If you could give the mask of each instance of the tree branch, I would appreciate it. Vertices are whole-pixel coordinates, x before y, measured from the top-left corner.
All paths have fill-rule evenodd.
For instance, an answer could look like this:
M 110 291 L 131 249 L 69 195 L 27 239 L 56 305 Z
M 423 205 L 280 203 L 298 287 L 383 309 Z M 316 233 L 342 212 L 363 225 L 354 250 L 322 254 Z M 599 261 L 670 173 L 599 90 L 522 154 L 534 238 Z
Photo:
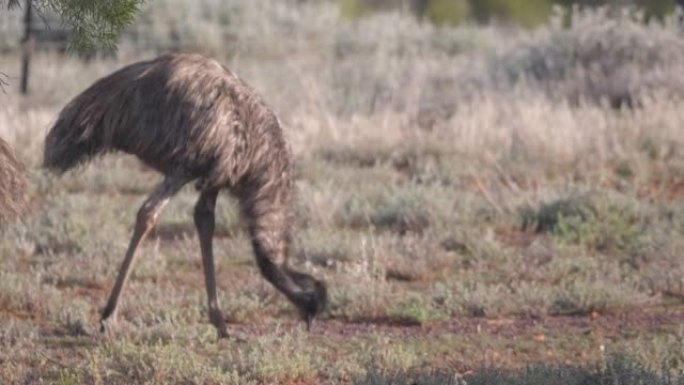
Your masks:
M 65 25 L 69 26 L 72 32 L 69 47 L 81 52 L 89 52 L 100 46 L 112 49 L 116 47 L 118 37 L 125 27 L 132 23 L 140 7 L 146 0 L 30 0 L 37 14 L 45 21 L 44 14 L 48 11 L 52 11 L 58 14 Z M 22 0 L 0 0 L 0 8 L 14 9 L 22 7 Z
M 20 6 L 20 0 L 8 0 L 7 5 L 7 9 L 12 9 Z M 0 6 L 4 7 L 4 1 L 2 0 L 0 0 Z

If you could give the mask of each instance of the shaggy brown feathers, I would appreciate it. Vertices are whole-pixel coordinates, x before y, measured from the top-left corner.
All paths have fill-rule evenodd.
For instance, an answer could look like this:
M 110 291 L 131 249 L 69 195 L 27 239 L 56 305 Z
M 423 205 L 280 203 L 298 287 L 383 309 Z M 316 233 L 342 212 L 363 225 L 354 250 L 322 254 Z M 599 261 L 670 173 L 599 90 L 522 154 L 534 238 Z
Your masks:
M 286 166 L 289 155 L 277 119 L 260 98 L 236 76 L 217 62 L 198 55 L 174 54 L 130 65 L 98 81 L 78 96 L 64 108 L 46 140 L 44 166 L 58 172 L 63 172 L 88 161 L 91 157 L 118 150 L 135 155 L 162 173 L 167 173 L 172 169 L 182 169 L 199 178 L 208 186 L 234 185 L 251 169 L 262 167 L 270 161 Z
M 258 264 L 264 276 L 296 305 L 308 321 L 321 310 L 325 302 L 325 288 L 322 283 L 305 274 L 294 272 L 288 268 L 286 262 L 291 241 L 293 193 L 292 157 L 277 118 L 257 94 L 229 70 L 214 60 L 193 54 L 170 54 L 148 61 L 132 64 L 99 80 L 69 103 L 62 111 L 45 141 L 44 166 L 58 173 L 63 173 L 111 151 L 121 151 L 134 155 L 169 178 L 180 178 L 181 185 L 191 180 L 197 180 L 197 188 L 202 192 L 195 219 L 200 233 L 213 234 L 213 217 L 214 191 L 227 188 L 239 199 L 243 215 L 247 222 Z M 157 213 L 176 188 L 172 179 L 167 190 L 160 186 L 160 190 L 148 200 L 139 213 L 138 222 L 154 222 Z M 150 227 L 139 223 L 126 260 L 134 258 L 138 234 L 142 239 Z M 103 320 L 116 308 L 118 293 L 111 295 Z M 208 282 L 213 274 L 213 266 L 205 266 Z M 208 262 L 213 258 L 210 251 L 202 251 Z M 126 265 L 120 274 L 124 283 L 127 272 Z M 208 286 L 211 313 L 211 290 Z
M 0 223 L 14 218 L 22 211 L 26 204 L 27 182 L 24 166 L 17 160 L 13 152 L 9 146 L 4 140 L 0 139 Z
M 117 150 L 134 155 L 163 174 L 182 173 L 198 180 L 198 189 L 228 188 L 240 198 L 245 218 L 257 227 L 290 228 L 293 185 L 291 155 L 276 117 L 256 93 L 229 70 L 216 61 L 194 54 L 170 54 L 148 61 L 132 64 L 96 82 L 64 107 L 46 139 L 43 166 L 59 174 L 88 162 L 91 158 Z M 265 236 L 266 229 L 255 232 L 254 236 Z M 285 248 L 284 240 L 273 241 L 284 244 L 272 247 Z M 279 250 L 278 254 L 283 255 L 286 250 Z

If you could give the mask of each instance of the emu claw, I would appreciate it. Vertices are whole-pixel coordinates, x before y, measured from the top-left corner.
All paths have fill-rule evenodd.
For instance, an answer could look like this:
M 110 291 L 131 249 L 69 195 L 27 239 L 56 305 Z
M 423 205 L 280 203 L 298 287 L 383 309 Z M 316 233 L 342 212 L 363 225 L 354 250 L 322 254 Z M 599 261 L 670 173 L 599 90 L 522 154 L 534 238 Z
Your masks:
M 109 318 L 107 319 L 104 318 L 100 320 L 100 333 L 103 337 L 107 338 L 111 333 L 111 329 L 110 327 L 113 322 L 113 320 Z

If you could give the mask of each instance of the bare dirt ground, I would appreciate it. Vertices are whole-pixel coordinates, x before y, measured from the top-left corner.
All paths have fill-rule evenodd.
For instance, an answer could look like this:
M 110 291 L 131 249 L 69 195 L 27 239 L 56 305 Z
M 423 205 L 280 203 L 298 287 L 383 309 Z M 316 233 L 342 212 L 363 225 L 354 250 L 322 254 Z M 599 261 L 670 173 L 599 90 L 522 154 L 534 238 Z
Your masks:
M 333 341 L 366 336 L 385 336 L 393 338 L 432 338 L 448 334 L 471 335 L 485 335 L 494 337 L 514 339 L 518 337 L 536 333 L 536 339 L 544 340 L 544 333 L 551 335 L 575 335 L 580 334 L 601 336 L 609 339 L 632 333 L 650 333 L 660 331 L 675 326 L 684 325 L 684 305 L 637 310 L 633 309 L 617 313 L 600 314 L 595 312 L 587 316 L 554 316 L 532 317 L 482 318 L 465 317 L 446 320 L 423 325 L 386 318 L 373 318 L 348 321 L 340 319 L 329 318 L 316 321 L 310 335 L 328 338 Z M 267 335 L 286 335 L 304 327 L 298 322 L 285 322 L 276 328 L 271 324 L 229 324 L 230 329 L 243 335 L 249 339 Z M 20 314 L 12 315 L 21 318 Z

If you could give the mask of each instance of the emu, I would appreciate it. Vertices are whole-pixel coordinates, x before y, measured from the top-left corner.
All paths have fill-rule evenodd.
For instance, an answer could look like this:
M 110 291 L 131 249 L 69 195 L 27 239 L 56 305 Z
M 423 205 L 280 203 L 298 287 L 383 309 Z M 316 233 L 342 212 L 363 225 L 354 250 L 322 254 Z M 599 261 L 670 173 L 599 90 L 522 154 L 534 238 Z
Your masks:
M 261 274 L 296 306 L 308 329 L 326 304 L 326 287 L 323 282 L 289 267 L 287 261 L 292 238 L 294 182 L 292 156 L 277 117 L 254 90 L 228 69 L 216 61 L 197 54 L 178 53 L 131 64 L 97 81 L 66 105 L 45 139 L 43 167 L 60 174 L 84 164 L 95 157 L 116 151 L 132 154 L 165 177 L 139 208 L 131 240 L 108 300 L 101 314 L 100 328 L 103 333 L 115 315 L 120 297 L 136 255 L 136 250 L 153 226 L 166 203 L 187 183 L 195 181 L 199 196 L 194 211 L 194 220 L 198 235 L 207 295 L 209 318 L 220 338 L 238 336 L 228 332 L 218 303 L 212 242 L 215 224 L 215 206 L 218 192 L 225 189 L 238 199 L 242 216 L 246 222 L 254 254 Z
M 26 196 L 27 184 L 25 169 L 23 165 L 17 160 L 15 155 L 11 148 L 4 140 L 0 139 L 0 222 L 8 221 L 17 217 L 25 207 L 27 202 Z

